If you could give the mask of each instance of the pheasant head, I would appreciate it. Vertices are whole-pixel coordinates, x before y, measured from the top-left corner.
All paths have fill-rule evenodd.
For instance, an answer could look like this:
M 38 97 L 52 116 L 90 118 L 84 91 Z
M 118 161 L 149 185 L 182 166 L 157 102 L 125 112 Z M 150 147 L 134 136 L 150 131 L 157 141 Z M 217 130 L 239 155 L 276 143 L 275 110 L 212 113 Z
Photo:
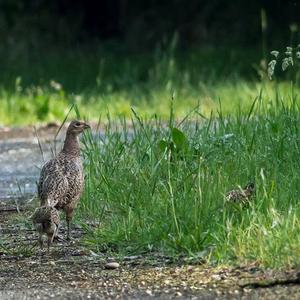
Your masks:
M 67 135 L 69 134 L 73 134 L 78 135 L 84 131 L 85 129 L 89 129 L 90 127 L 91 126 L 82 121 L 77 120 L 73 120 L 70 124 L 67 130 Z
M 70 124 L 67 130 L 66 135 L 66 136 L 62 152 L 66 153 L 64 154 L 69 154 L 73 156 L 79 156 L 80 154 L 80 149 L 78 141 L 78 135 L 82 133 L 82 132 L 90 127 L 88 124 L 82 121 L 77 120 L 73 120 Z

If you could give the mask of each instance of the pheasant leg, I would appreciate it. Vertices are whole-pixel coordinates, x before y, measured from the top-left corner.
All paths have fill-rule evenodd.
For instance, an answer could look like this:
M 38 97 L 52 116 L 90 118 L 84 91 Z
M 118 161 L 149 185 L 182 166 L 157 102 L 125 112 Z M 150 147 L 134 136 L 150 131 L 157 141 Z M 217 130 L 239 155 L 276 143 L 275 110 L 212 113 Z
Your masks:
M 73 209 L 72 207 L 68 207 L 64 210 L 66 211 L 66 215 L 67 229 L 67 240 L 71 240 L 71 222 L 73 213 Z

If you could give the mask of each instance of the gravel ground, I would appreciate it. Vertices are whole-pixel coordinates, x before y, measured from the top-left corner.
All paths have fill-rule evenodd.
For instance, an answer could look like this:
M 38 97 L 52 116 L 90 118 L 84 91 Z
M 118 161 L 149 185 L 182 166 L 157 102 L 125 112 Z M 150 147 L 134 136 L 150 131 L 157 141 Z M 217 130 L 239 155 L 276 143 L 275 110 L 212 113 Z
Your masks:
M 175 262 L 170 258 L 157 254 L 138 256 L 125 257 L 121 259 L 110 257 L 106 254 L 94 253 L 84 248 L 80 242 L 83 232 L 77 227 L 72 230 L 73 241 L 56 242 L 49 253 L 37 247 L 37 236 L 25 222 L 29 214 L 25 209 L 22 213 L 12 212 L 13 208 L 3 204 L 0 208 L 0 227 L 2 246 L 0 250 L 0 299 L 99 299 L 108 298 L 115 299 L 119 298 L 126 299 L 148 299 L 152 298 L 167 299 L 175 298 L 184 299 L 300 299 L 300 278 L 297 270 L 282 271 L 264 270 L 254 265 L 234 268 L 219 267 L 215 268 L 202 264 L 193 264 L 183 260 Z M 64 235 L 63 228 L 59 234 Z

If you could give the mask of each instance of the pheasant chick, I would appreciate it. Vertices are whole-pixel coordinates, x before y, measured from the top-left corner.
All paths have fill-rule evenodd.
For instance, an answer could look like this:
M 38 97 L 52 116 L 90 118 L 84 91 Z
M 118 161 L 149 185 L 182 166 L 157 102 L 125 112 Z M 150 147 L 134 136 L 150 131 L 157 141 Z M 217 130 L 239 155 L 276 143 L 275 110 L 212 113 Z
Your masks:
M 226 194 L 226 200 L 230 202 L 234 202 L 236 203 L 241 202 L 239 203 L 244 203 L 248 202 L 253 195 L 255 191 L 255 187 L 254 183 L 250 182 L 242 189 L 238 189 L 230 191 L 227 193 Z
M 43 234 L 47 234 L 48 241 L 47 239 L 48 253 L 54 238 L 57 234 L 60 221 L 59 216 L 58 210 L 53 207 L 49 206 L 42 206 L 38 208 L 37 208 L 31 217 L 31 219 L 35 227 L 39 234 L 39 243 L 42 250 L 43 246 Z

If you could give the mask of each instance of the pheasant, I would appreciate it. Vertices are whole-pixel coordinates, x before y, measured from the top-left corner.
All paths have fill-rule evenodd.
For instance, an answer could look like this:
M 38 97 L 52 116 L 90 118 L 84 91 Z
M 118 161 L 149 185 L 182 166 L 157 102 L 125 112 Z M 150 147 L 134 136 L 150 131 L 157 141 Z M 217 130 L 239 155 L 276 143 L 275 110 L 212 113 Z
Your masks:
M 255 191 L 255 185 L 253 182 L 249 182 L 243 189 L 238 189 L 230 191 L 227 193 L 226 194 L 226 200 L 230 202 L 243 203 L 244 203 L 248 202 L 254 193 Z
M 57 156 L 46 163 L 42 168 L 38 185 L 38 194 L 41 206 L 50 206 L 65 212 L 67 225 L 67 239 L 70 239 L 70 225 L 74 210 L 80 198 L 84 184 L 84 178 L 82 162 L 80 156 L 80 149 L 78 137 L 84 130 L 91 127 L 83 121 L 73 120 L 70 124 L 67 130 L 63 147 Z
M 43 248 L 43 239 L 42 237 L 44 233 L 47 235 L 48 239 L 47 246 L 48 244 L 48 252 L 55 236 L 57 233 L 60 221 L 58 212 L 54 207 L 48 206 L 42 206 L 38 208 L 37 208 L 31 217 L 36 229 L 39 233 L 39 243 L 41 248 Z

